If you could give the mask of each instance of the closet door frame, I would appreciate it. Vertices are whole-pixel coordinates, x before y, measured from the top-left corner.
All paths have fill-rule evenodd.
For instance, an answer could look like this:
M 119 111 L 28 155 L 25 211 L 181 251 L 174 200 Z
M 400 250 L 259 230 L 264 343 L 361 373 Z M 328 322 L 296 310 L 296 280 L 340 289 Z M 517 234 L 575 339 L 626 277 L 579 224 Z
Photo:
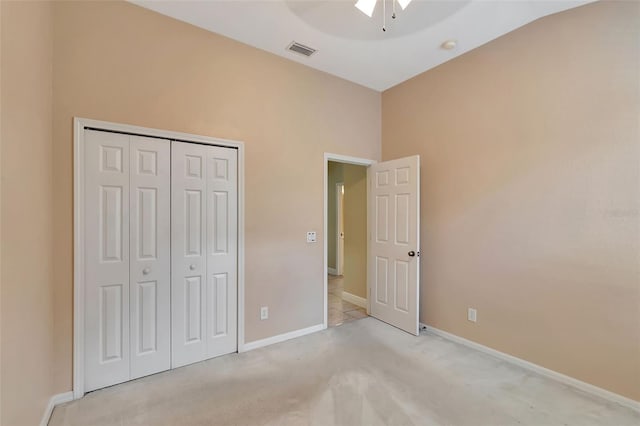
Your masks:
M 244 142 L 184 133 L 102 121 L 77 117 L 74 118 L 74 261 L 73 267 L 74 271 L 73 292 L 74 296 L 73 325 L 73 398 L 78 399 L 84 396 L 85 373 L 84 368 L 85 356 L 84 351 L 85 333 L 84 326 L 85 320 L 84 315 L 85 309 L 84 302 L 85 292 L 84 273 L 85 269 L 84 248 L 84 205 L 85 201 L 84 194 L 85 183 L 84 168 L 84 131 L 90 129 L 195 143 L 225 147 L 237 149 L 238 181 L 238 227 L 237 280 L 238 291 L 237 300 L 237 345 L 239 353 L 245 351 L 244 292 L 244 254 L 245 250 L 244 241 Z

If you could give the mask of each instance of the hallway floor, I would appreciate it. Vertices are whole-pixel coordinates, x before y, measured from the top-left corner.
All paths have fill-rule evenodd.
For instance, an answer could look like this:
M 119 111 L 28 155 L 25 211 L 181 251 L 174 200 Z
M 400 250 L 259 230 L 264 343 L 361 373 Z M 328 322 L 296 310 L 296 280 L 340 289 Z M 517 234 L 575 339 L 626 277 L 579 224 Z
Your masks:
M 343 276 L 328 275 L 328 326 L 331 327 L 337 326 L 354 320 L 365 318 L 367 317 L 366 309 L 346 301 L 342 299 L 342 294 L 344 290 L 343 285 Z
M 577 390 L 470 348 L 424 332 L 418 338 L 372 318 L 366 318 L 309 335 L 245 353 L 227 355 L 90 393 L 81 399 L 56 407 L 49 426 L 206 425 L 349 425 L 455 425 L 459 426 L 546 425 L 605 425 L 628 426 L 640 424 L 640 413 Z

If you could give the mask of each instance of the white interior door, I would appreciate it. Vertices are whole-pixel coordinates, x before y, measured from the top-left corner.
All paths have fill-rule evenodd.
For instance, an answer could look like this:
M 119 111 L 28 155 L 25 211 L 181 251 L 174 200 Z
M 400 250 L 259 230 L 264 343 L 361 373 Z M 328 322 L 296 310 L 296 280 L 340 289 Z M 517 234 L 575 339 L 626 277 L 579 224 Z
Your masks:
M 207 359 L 237 351 L 237 236 L 238 232 L 237 149 L 208 146 L 206 155 L 207 163 L 206 171 L 207 179 L 207 239 L 206 247 L 207 259 L 206 304 L 207 319 L 206 327 L 207 335 Z
M 344 183 L 336 183 L 336 214 L 337 232 L 336 239 L 337 243 L 336 252 L 336 275 L 343 275 L 344 261 L 344 235 L 345 237 L 344 228 Z
M 238 159 L 236 149 L 188 143 L 102 131 L 85 130 L 83 167 L 84 171 L 84 290 L 84 351 L 85 391 L 93 390 L 237 350 Z
M 176 142 L 172 143 L 172 366 L 177 367 L 237 350 L 237 153 L 235 149 Z
M 172 368 L 199 361 L 205 359 L 206 343 L 205 327 L 206 313 L 204 290 L 206 276 L 206 179 L 205 169 L 206 161 L 206 147 L 202 145 L 172 142 L 172 273 Z
M 170 369 L 171 360 L 170 305 L 170 173 L 170 141 L 154 138 L 130 136 L 130 295 L 131 379 Z
M 86 249 L 85 292 L 85 390 L 92 390 L 168 369 L 170 362 L 170 141 L 101 131 L 85 130 L 85 245 Z
M 129 135 L 86 130 L 85 139 L 85 256 L 85 392 L 129 380 L 130 375 L 129 299 Z
M 374 164 L 368 168 L 367 176 L 369 183 L 369 207 L 370 249 L 368 263 L 368 271 L 370 294 L 370 315 L 415 335 L 419 334 L 419 253 L 420 249 L 419 232 L 419 155 Z

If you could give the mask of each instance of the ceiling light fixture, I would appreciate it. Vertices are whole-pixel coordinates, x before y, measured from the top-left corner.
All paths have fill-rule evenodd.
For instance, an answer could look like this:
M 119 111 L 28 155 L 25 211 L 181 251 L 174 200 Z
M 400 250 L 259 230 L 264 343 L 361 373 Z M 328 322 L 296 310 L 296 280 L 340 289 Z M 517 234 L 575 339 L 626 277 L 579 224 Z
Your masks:
M 358 0 L 355 5 L 356 9 L 357 8 L 366 15 L 371 18 L 375 9 L 378 0 Z M 392 19 L 396 19 L 396 2 L 399 4 L 402 10 L 405 10 L 412 0 L 390 0 L 392 3 Z M 388 0 L 381 0 L 383 9 L 383 14 L 382 12 L 383 20 L 382 31 L 385 32 L 386 30 L 386 4 Z

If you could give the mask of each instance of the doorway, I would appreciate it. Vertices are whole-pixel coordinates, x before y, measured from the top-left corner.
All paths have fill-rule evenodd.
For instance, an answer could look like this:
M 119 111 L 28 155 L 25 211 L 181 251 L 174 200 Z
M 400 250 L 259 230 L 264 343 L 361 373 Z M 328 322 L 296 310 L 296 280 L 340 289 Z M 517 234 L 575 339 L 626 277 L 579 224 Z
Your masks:
M 419 335 L 420 253 L 420 157 L 416 155 L 380 162 L 360 158 L 324 153 L 324 271 L 324 329 L 329 325 L 329 297 L 335 302 L 355 304 L 359 302 L 367 314 L 414 335 Z M 364 187 L 367 195 L 363 204 L 366 219 L 360 219 L 360 224 L 364 223 L 365 246 L 355 252 L 364 256 L 365 274 L 365 293 L 361 298 L 349 291 L 350 287 L 344 281 L 349 275 L 348 242 L 350 231 L 347 219 L 344 224 L 345 250 L 342 276 L 331 277 L 331 281 L 342 278 L 342 283 L 337 281 L 329 287 L 331 267 L 335 269 L 335 260 L 329 265 L 330 247 L 336 246 L 337 231 L 329 229 L 330 222 L 337 222 L 328 205 L 338 198 L 329 195 L 340 177 L 329 177 L 331 163 L 361 166 L 365 172 Z M 342 175 L 345 195 L 349 194 L 349 188 Z M 345 198 L 343 212 L 345 218 L 348 204 Z M 334 316 L 340 316 L 333 311 Z
M 354 164 L 331 159 L 327 163 L 327 206 L 327 247 L 326 252 L 327 262 L 326 275 L 327 327 L 338 326 L 367 316 L 367 170 L 367 164 Z

